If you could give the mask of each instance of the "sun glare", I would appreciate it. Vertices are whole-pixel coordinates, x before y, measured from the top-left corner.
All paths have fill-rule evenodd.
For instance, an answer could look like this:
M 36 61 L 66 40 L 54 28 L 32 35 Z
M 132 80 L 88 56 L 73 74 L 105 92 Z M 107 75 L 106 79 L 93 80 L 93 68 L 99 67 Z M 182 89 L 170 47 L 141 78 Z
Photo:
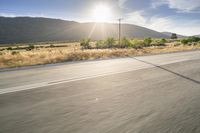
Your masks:
M 99 22 L 104 22 L 110 20 L 111 16 L 111 11 L 108 5 L 102 4 L 100 4 L 96 6 L 95 7 L 93 10 L 93 15 L 94 21 Z

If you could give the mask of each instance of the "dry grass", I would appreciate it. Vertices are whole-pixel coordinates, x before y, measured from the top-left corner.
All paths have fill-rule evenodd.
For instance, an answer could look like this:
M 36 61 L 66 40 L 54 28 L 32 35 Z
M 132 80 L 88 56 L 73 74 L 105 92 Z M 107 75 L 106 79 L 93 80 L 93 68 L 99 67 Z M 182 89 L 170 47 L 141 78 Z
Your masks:
M 170 45 L 168 46 L 152 47 L 140 49 L 136 50 L 137 49 L 101 49 L 81 50 L 79 46 L 75 45 L 77 46 L 73 47 L 75 46 L 63 48 L 47 48 L 35 49 L 31 51 L 18 51 L 17 53 L 13 53 L 13 51 L 1 51 L 0 54 L 0 68 L 17 67 L 34 65 L 45 64 L 61 62 L 70 61 L 88 60 L 95 59 L 102 59 L 116 57 L 124 57 L 141 55 L 152 54 L 180 51 L 197 49 L 200 48 L 199 46 L 182 46 L 184 45 L 176 46 Z

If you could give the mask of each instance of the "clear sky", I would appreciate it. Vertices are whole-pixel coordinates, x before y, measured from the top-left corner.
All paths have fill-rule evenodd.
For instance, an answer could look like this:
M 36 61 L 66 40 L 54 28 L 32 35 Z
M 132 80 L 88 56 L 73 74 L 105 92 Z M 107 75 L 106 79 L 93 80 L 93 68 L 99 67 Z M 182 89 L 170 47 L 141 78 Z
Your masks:
M 200 34 L 200 0 L 0 0 L 0 16 L 7 16 L 11 17 L 22 16 L 43 17 L 58 18 L 68 20 L 72 20 L 82 22 L 90 22 L 96 20 L 94 13 L 95 7 L 101 4 L 106 5 L 107 8 L 109 8 L 109 14 L 105 11 L 100 12 L 102 16 L 103 13 L 106 17 L 107 21 L 112 22 L 116 22 L 116 18 L 122 17 L 124 23 L 136 24 L 137 25 L 153 29 L 159 31 L 166 31 L 173 32 L 185 35 L 193 35 Z M 97 11 L 96 15 L 100 13 Z M 106 10 L 106 8 L 100 8 Z

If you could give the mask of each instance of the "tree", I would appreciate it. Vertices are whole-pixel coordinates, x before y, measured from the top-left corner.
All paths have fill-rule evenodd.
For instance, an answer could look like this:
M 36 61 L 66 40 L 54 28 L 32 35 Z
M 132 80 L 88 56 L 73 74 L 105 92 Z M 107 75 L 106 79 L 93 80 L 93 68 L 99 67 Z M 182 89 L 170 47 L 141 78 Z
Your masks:
M 178 38 L 176 33 L 172 33 L 171 38 L 172 39 L 177 39 Z

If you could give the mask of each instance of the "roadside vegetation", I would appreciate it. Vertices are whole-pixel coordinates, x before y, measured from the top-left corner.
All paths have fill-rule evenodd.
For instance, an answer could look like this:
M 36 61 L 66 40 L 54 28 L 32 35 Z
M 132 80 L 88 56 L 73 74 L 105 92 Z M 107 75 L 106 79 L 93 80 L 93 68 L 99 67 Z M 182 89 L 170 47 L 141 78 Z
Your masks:
M 143 55 L 171 52 L 189 50 L 200 49 L 200 38 L 196 37 L 190 37 L 182 39 L 176 39 L 174 36 L 174 39 L 154 39 L 150 38 L 140 39 L 131 39 L 124 37 L 122 38 L 120 43 L 115 38 L 109 37 L 104 40 L 94 41 L 89 40 L 91 39 L 85 39 L 79 42 L 75 42 L 71 43 L 66 42 L 58 43 L 56 42 L 36 44 L 32 43 L 33 44 L 18 44 L 14 46 L 12 45 L 7 45 L 0 47 L 0 68 L 17 67 L 34 65 L 43 64 L 55 63 L 69 61 L 89 60 L 96 59 L 101 59 L 119 57 L 125 57 Z

